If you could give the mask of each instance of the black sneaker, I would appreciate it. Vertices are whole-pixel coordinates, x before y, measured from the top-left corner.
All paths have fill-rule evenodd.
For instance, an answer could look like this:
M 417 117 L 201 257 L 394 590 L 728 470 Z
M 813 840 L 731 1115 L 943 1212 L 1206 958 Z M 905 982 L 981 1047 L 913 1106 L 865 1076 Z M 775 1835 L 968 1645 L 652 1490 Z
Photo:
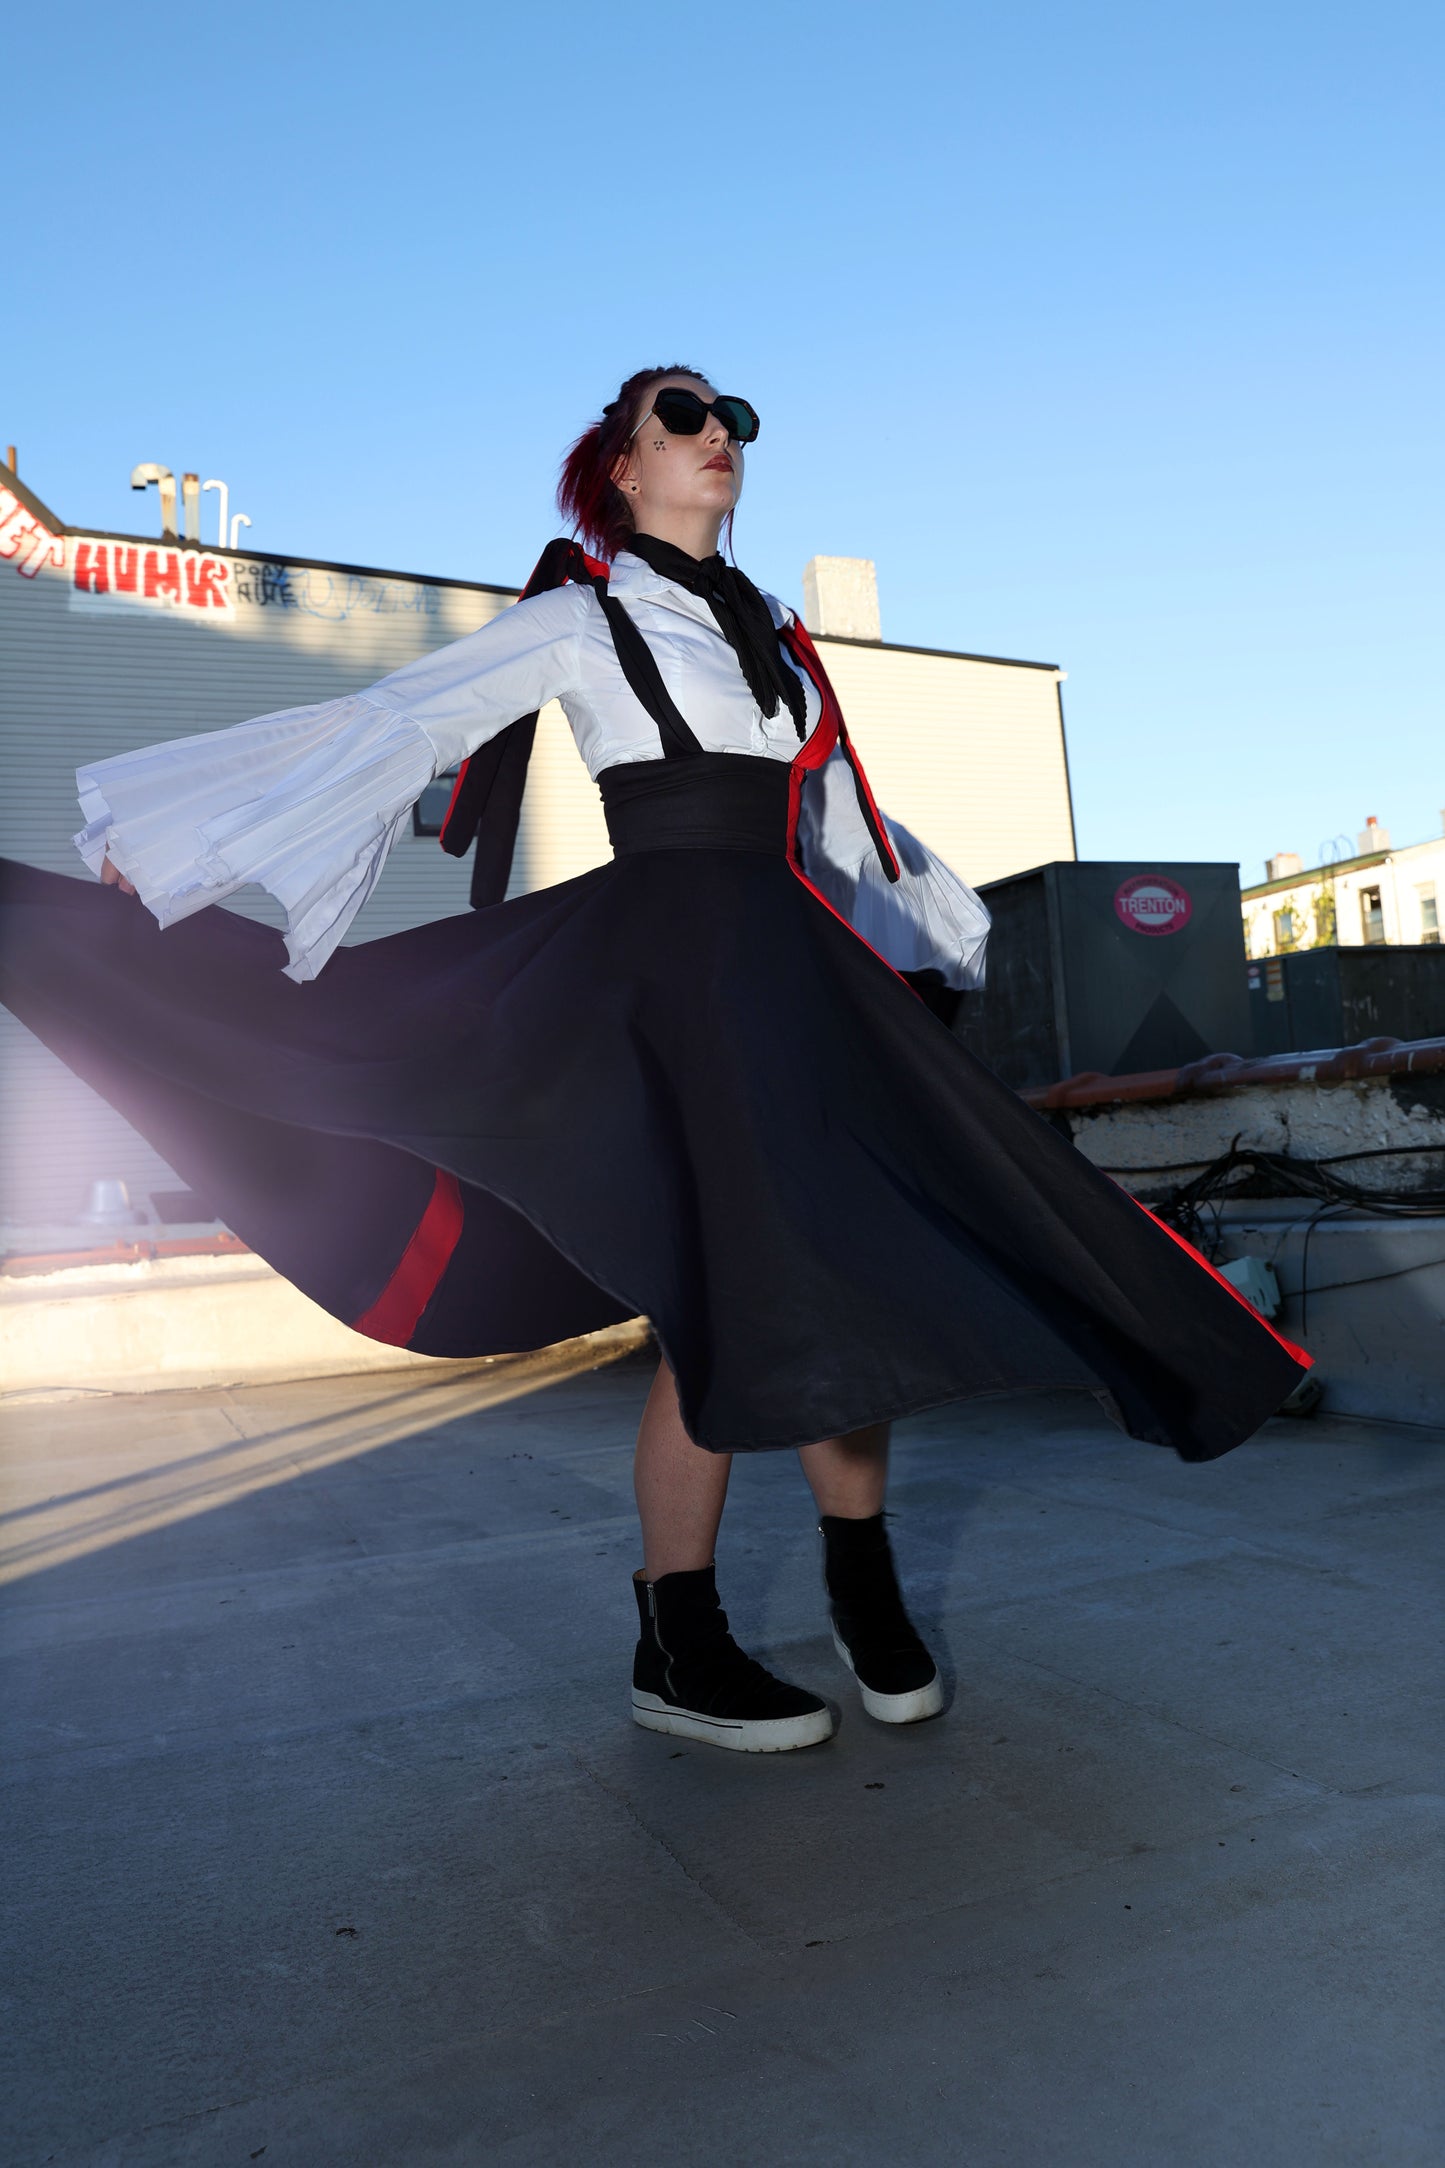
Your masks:
M 644 1728 L 745 1752 L 780 1752 L 825 1742 L 835 1731 L 831 1711 L 819 1697 L 780 1680 L 737 1647 L 717 1597 L 714 1566 L 703 1569 L 669 1574 L 650 1584 L 641 1571 L 633 1575 L 642 1628 L 634 1663 L 632 1703 L 634 1721 Z
M 861 1520 L 824 1516 L 819 1523 L 824 1542 L 824 1579 L 830 1602 L 836 1651 L 856 1677 L 866 1712 L 884 1723 L 908 1724 L 934 1716 L 943 1708 L 943 1686 L 933 1659 L 909 1618 L 901 1596 L 883 1514 Z

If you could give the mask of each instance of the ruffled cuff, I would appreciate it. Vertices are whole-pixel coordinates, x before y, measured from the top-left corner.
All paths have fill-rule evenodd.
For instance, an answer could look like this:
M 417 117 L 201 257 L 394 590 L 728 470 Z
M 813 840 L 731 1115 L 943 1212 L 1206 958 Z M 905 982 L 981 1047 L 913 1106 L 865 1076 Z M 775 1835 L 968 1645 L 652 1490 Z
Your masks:
M 810 875 L 861 936 L 901 973 L 936 972 L 944 985 L 957 991 L 973 990 L 983 985 L 990 914 L 976 893 L 899 822 L 884 820 L 902 875 L 896 883 L 889 881 L 873 849 L 857 866 L 846 869 L 833 867 Z
M 275 897 L 286 913 L 287 976 L 299 982 L 316 977 L 370 893 L 412 805 L 437 771 L 432 741 L 411 718 L 359 694 L 118 756 L 76 771 L 84 827 L 73 840 L 97 874 L 107 854 L 163 927 L 255 883 Z

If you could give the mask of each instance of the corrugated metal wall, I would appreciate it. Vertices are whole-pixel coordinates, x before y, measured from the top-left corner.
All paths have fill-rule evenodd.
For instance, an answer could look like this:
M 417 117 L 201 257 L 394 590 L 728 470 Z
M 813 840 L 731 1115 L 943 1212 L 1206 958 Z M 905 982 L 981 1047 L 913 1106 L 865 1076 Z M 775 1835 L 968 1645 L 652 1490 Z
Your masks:
M 232 604 L 224 611 L 170 609 L 76 591 L 77 552 L 86 538 L 66 536 L 64 565 L 47 564 L 28 577 L 0 561 L 0 737 L 5 769 L 0 805 L 0 852 L 74 874 L 75 766 L 124 750 L 359 689 L 419 654 L 478 628 L 512 600 L 510 592 L 227 556 Z M 820 641 L 881 803 L 975 882 L 1073 852 L 1055 676 L 1048 670 Z M 0 1153 L 0 1220 L 28 1225 L 69 1221 L 82 1208 L 94 1177 L 120 1176 L 138 1199 L 177 1182 L 142 1139 L 0 1011 L 0 1087 L 5 1115 Z M 547 885 L 603 862 L 609 854 L 601 809 L 559 708 L 544 710 L 528 784 L 511 894 Z M 367 939 L 467 908 L 468 864 L 447 858 L 433 839 L 404 834 L 350 938 Z M 275 924 L 275 908 L 258 893 L 252 915 Z

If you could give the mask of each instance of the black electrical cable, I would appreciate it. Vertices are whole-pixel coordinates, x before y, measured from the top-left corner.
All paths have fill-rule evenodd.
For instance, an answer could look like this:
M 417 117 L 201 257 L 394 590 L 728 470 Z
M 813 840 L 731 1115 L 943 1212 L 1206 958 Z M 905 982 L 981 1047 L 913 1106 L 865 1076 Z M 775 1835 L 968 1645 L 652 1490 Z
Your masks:
M 1314 1199 L 1317 1207 L 1307 1218 L 1301 1252 L 1300 1334 L 1307 1332 L 1309 1250 L 1315 1228 L 1331 1214 L 1362 1210 L 1378 1216 L 1408 1218 L 1435 1217 L 1445 1213 L 1445 1189 L 1367 1189 L 1330 1170 L 1354 1160 L 1445 1152 L 1445 1146 L 1423 1145 L 1375 1148 L 1311 1159 L 1253 1148 L 1241 1149 L 1237 1133 L 1228 1151 L 1204 1165 L 1191 1181 L 1178 1185 L 1149 1208 L 1215 1263 L 1222 1253 L 1221 1206 L 1238 1195 L 1245 1182 L 1269 1183 L 1266 1195 Z M 1171 1173 L 1199 1162 L 1177 1162 L 1162 1166 L 1100 1169 L 1117 1177 Z M 1397 1274 L 1364 1275 L 1360 1281 L 1327 1283 L 1333 1288 Z M 1202 1214 L 1211 1213 L 1211 1230 L 1206 1234 Z
M 1237 1195 L 1246 1182 L 1272 1196 L 1311 1198 L 1324 1207 L 1359 1210 L 1390 1217 L 1430 1217 L 1445 1213 L 1445 1188 L 1410 1189 L 1364 1187 L 1333 1171 L 1336 1164 L 1357 1158 L 1439 1152 L 1443 1147 L 1413 1146 L 1311 1159 L 1253 1148 L 1241 1149 L 1237 1134 L 1228 1151 L 1204 1165 L 1190 1181 L 1177 1185 L 1150 1208 L 1197 1247 L 1207 1251 L 1218 1243 L 1217 1206 Z M 1102 1169 L 1137 1180 L 1141 1175 L 1173 1168 Z M 1200 1216 L 1213 1205 L 1216 1224 L 1212 1246 Z
M 1302 1339 L 1306 1334 L 1308 1326 L 1308 1263 L 1311 1238 L 1317 1226 L 1330 1213 L 1340 1211 L 1344 1207 L 1326 1204 L 1320 1207 L 1310 1218 L 1305 1229 L 1301 1253 L 1301 1274 L 1299 1294 L 1301 1308 L 1300 1331 Z
M 1382 1272 L 1363 1274 L 1341 1281 L 1318 1283 L 1313 1291 L 1316 1296 L 1331 1292 L 1404 1277 L 1419 1272 L 1445 1267 L 1445 1256 L 1418 1260 L 1410 1264 Z

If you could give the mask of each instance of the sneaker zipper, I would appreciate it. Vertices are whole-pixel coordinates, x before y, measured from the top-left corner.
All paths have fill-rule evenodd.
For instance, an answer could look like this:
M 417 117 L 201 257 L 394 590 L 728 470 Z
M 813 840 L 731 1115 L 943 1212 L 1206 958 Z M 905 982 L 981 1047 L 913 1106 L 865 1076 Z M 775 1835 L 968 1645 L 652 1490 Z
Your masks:
M 672 1671 L 672 1657 L 662 1642 L 658 1625 L 654 1583 L 646 1582 L 649 1617 L 656 1645 L 664 1657 L 664 1684 L 675 1705 L 681 1707 L 681 1700 L 675 1688 Z

